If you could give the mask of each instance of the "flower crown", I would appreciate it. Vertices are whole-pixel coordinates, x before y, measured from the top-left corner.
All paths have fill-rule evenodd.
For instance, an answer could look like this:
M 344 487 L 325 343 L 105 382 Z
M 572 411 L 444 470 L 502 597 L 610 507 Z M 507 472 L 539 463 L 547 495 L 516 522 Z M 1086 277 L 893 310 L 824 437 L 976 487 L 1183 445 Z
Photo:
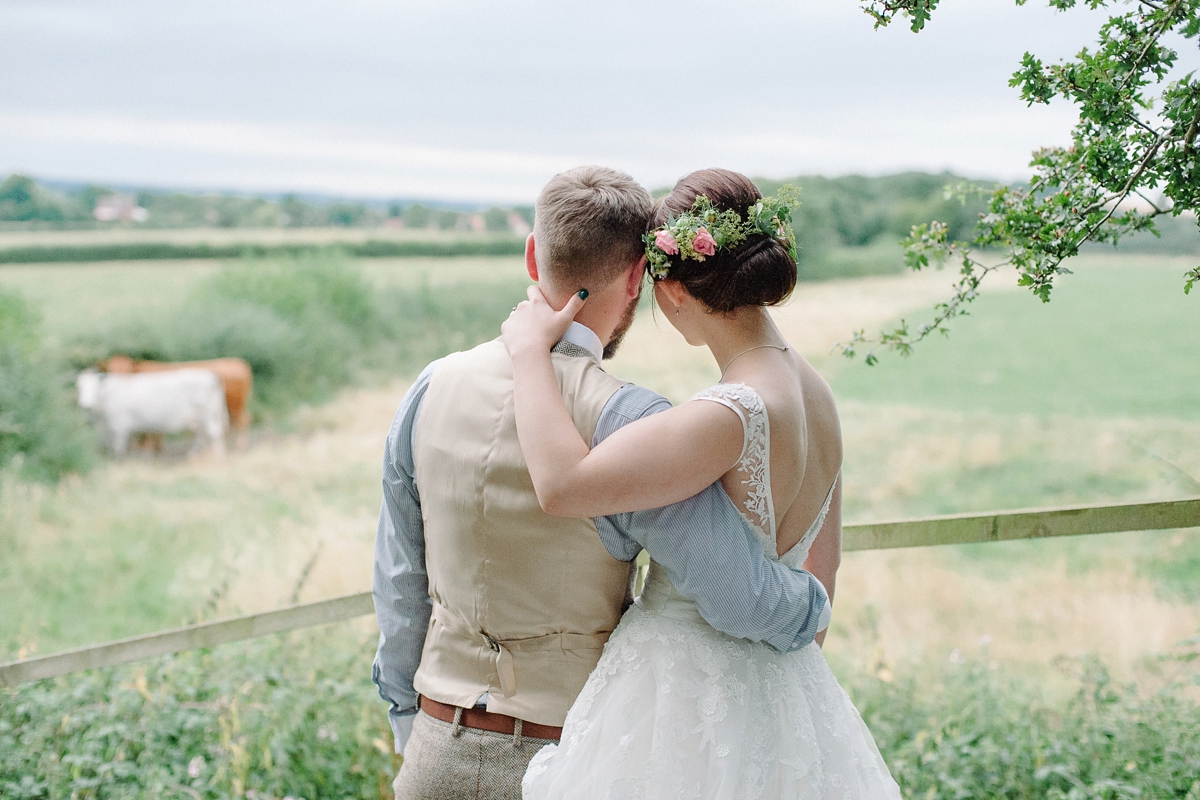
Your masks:
M 690 208 L 677 216 L 669 216 L 666 224 L 642 236 L 646 246 L 647 270 L 654 279 L 660 280 L 668 277 L 671 256 L 701 261 L 721 250 L 735 247 L 751 235 L 762 234 L 777 240 L 787 248 L 792 259 L 796 260 L 795 236 L 791 224 L 792 210 L 799 206 L 798 189 L 788 185 L 781 188 L 776 197 L 760 199 L 748 208 L 744 217 L 733 210 L 718 211 L 706 195 L 698 195 Z

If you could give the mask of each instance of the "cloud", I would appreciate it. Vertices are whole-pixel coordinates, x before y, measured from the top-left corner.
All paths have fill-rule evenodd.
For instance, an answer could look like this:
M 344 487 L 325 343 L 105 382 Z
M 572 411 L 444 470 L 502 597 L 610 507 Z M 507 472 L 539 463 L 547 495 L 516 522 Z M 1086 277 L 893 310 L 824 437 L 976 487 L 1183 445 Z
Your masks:
M 1006 82 L 1025 48 L 1049 57 L 1070 53 L 1094 37 L 1095 14 L 985 0 L 940 8 L 928 30 L 916 37 L 900 25 L 876 32 L 856 1 L 670 0 L 650 4 L 627 0 L 585 5 L 528 0 L 499 4 L 476 0 L 359 0 L 345 3 L 299 0 L 286 9 L 266 0 L 217 0 L 203 7 L 138 0 L 0 4 L 0 172 L 17 169 L 53 177 L 155 186 L 183 185 L 252 191 L 314 191 L 349 195 L 529 202 L 550 174 L 581 163 L 603 163 L 625 169 L 647 185 L 664 186 L 690 170 L 715 164 L 766 177 L 945 168 L 981 177 L 1021 178 L 1033 148 L 1068 141 L 1070 106 L 1027 109 Z
M 199 180 L 209 185 L 249 190 L 288 189 L 381 196 L 432 196 L 457 199 L 527 201 L 551 174 L 581 163 L 578 157 L 521 151 L 469 149 L 412 144 L 326 127 L 202 120 L 150 119 L 102 114 L 38 113 L 0 112 L 0 142 L 11 148 L 64 145 L 103 151 L 109 156 L 115 151 L 146 159 L 166 156 L 177 164 L 173 181 Z
M 364 126 L 141 117 L 108 113 L 0 112 L 0 149 L 27 169 L 56 177 L 153 185 L 183 185 L 247 191 L 304 191 L 379 198 L 416 197 L 489 202 L 531 202 L 547 179 L 555 173 L 583 163 L 601 163 L 624 169 L 649 186 L 665 186 L 695 168 L 718 165 L 755 175 L 781 177 L 804 173 L 839 174 L 850 172 L 880 173 L 904 169 L 953 170 L 982 178 L 1023 179 L 1032 148 L 1063 140 L 1073 120 L 1068 108 L 1038 109 L 1017 116 L 1001 104 L 978 103 L 931 114 L 925 109 L 852 107 L 822 114 L 818 121 L 799 115 L 781 115 L 760 128 L 696 130 L 629 128 L 620 134 L 533 139 L 526 149 L 435 145 Z

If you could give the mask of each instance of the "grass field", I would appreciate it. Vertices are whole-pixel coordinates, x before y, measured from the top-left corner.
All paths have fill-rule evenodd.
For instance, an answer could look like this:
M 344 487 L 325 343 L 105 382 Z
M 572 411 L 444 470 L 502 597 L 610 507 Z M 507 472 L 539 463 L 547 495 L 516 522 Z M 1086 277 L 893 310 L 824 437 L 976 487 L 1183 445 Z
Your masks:
M 1004 285 L 985 295 L 948 340 L 929 341 L 912 359 L 887 358 L 875 369 L 828 355 L 832 344 L 852 330 L 918 314 L 942 296 L 950 276 L 935 272 L 803 285 L 776 317 L 792 342 L 828 375 L 840 399 L 846 442 L 846 517 L 853 521 L 975 510 L 1200 494 L 1200 383 L 1191 344 L 1200 332 L 1195 298 L 1183 299 L 1175 262 L 1098 256 L 1081 264 L 1048 307 Z M 0 491 L 0 597 L 0 646 L 7 655 L 49 651 L 240 611 L 247 612 L 362 589 L 368 586 L 382 439 L 409 375 L 377 375 L 323 406 L 302 407 L 277 424 L 256 430 L 251 449 L 219 461 L 134 458 L 51 488 L 21 484 L 9 476 Z M 1132 674 L 1200 627 L 1200 534 L 1181 532 L 847 555 L 841 574 L 830 656 L 847 668 L 873 661 L 946 659 L 952 652 L 988 652 L 988 658 L 1040 672 L 1062 655 L 1097 652 Z M 177 302 L 217 267 L 204 262 L 0 267 L 0 285 L 18 289 L 40 306 L 53 341 L 64 345 L 74 337 Z M 660 315 L 642 314 L 610 371 L 657 389 L 678 402 L 717 378 L 706 352 L 688 348 Z M 526 284 L 520 259 L 371 260 L 360 267 L 375 287 L 444 293 L 483 291 L 516 302 Z
M 925 343 L 910 359 L 886 358 L 875 369 L 865 370 L 842 364 L 830 371 L 839 397 L 963 411 L 1101 418 L 1126 417 L 1200 420 L 1200 361 L 1194 345 L 1200 337 L 1200 304 L 1182 292 L 1182 274 L 1193 262 L 1188 259 L 1094 256 L 1076 260 L 1074 274 L 1060 277 L 1050 304 L 1033 301 L 1026 292 L 989 293 L 987 285 L 971 316 L 954 323 L 951 339 Z
M 906 797 L 1198 797 L 1195 669 L 1200 625 L 1200 530 L 846 554 L 826 654 L 867 721 Z M 886 358 L 874 369 L 829 354 L 850 331 L 918 315 L 944 296 L 951 276 L 935 272 L 807 283 L 774 315 L 791 342 L 828 376 L 839 398 L 845 438 L 845 516 L 852 522 L 971 510 L 1200 495 L 1200 388 L 1193 351 L 1200 311 L 1179 292 L 1179 262 L 1098 256 L 1081 263 L 1049 307 L 999 282 L 945 340 L 928 342 L 910 359 Z M 527 285 L 520 258 L 369 260 L 356 267 L 394 313 L 415 315 L 407 359 L 377 360 L 329 402 L 299 406 L 254 429 L 250 449 L 220 459 L 136 456 L 50 486 L 19 481 L 15 468 L 0 472 L 0 660 L 361 590 L 369 586 L 383 437 L 414 369 L 413 353 L 433 354 L 487 336 Z M 370 618 L 0 691 L 0 794 L 15 797 L 385 797 L 398 760 L 390 752 L 384 709 L 368 680 L 375 625 Z M 0 266 L 0 288 L 17 289 L 42 311 L 50 351 L 65 358 L 79 338 L 162 318 L 222 273 L 210 262 Z M 718 378 L 706 352 L 688 347 L 665 320 L 645 309 L 609 370 L 681 401 Z M 473 319 L 448 316 L 460 297 Z
M 63 344 L 79 336 L 153 318 L 158 313 L 184 302 L 195 287 L 221 270 L 221 263 L 209 260 L 107 262 L 103 264 L 35 264 L 0 267 L 0 286 L 16 289 L 40 308 L 51 344 Z M 419 258 L 373 259 L 362 263 L 362 272 L 377 289 L 399 288 L 410 289 L 500 284 L 523 300 L 524 273 L 523 258 L 482 258 Z

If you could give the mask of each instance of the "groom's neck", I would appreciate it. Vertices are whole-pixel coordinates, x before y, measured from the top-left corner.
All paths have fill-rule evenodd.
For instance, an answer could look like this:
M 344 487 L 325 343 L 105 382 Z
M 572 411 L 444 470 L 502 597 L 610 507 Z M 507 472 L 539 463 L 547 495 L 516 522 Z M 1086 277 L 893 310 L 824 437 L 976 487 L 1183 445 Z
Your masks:
M 589 296 L 584 306 L 576 316 L 575 321 L 593 331 L 600 340 L 603 345 L 607 346 L 624 312 L 624 306 L 620 305 L 620 293 L 611 287 L 589 288 Z M 574 291 L 553 287 L 544 282 L 540 284 L 549 304 L 556 310 L 561 310 L 567 303 Z

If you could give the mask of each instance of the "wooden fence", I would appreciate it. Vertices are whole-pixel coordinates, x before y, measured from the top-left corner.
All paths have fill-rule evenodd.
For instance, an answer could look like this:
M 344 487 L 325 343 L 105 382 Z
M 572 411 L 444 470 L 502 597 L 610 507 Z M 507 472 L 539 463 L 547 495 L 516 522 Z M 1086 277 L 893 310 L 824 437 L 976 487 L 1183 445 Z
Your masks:
M 965 544 L 1105 533 L 1200 528 L 1200 498 L 1175 501 L 956 515 L 903 521 L 844 526 L 843 551 L 855 551 L 954 544 Z M 373 613 L 371 593 L 365 592 L 257 614 L 159 632 L 0 665 L 0 687 L 199 648 L 207 648 L 226 643 L 365 616 Z

